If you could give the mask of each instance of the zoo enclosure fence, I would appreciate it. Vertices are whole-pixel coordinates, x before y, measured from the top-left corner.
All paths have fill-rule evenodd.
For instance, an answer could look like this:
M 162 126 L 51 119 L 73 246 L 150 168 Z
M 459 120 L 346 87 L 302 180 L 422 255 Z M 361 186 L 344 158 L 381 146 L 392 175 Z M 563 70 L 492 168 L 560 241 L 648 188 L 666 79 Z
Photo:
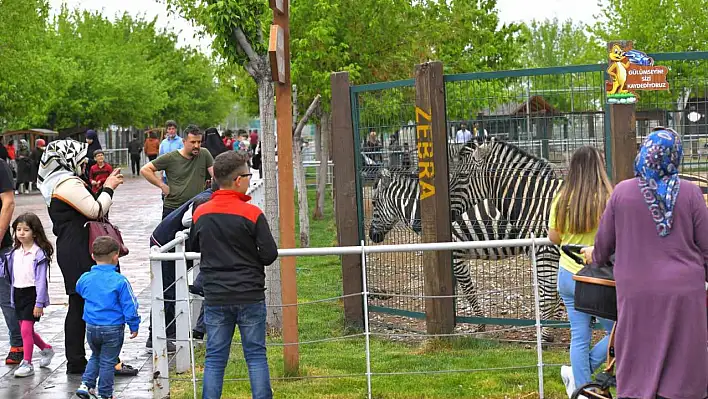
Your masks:
M 683 171 L 704 178 L 708 177 L 708 51 L 649 54 L 657 64 L 669 68 L 667 79 L 671 88 L 667 91 L 641 92 L 641 100 L 634 105 L 608 104 L 606 92 L 607 63 L 498 71 L 443 74 L 441 85 L 435 88 L 443 93 L 444 111 L 433 117 L 445 126 L 432 136 L 446 136 L 449 174 L 452 178 L 456 167 L 463 167 L 455 155 L 461 146 L 455 137 L 463 122 L 472 133 L 475 127 L 549 161 L 564 177 L 572 153 L 581 146 L 592 145 L 604 152 L 608 176 L 617 181 L 619 175 L 633 176 L 632 161 L 644 137 L 656 126 L 672 127 L 681 135 L 684 145 Z M 382 168 L 419 171 L 416 126 L 416 104 L 423 95 L 416 89 L 416 78 L 351 86 L 348 79 L 339 103 L 342 113 L 333 112 L 340 128 L 333 131 L 333 140 L 340 144 L 353 139 L 353 147 L 337 158 L 337 181 L 356 180 L 355 201 L 338 198 L 336 212 L 344 220 L 356 219 L 357 229 L 342 245 L 355 245 L 361 240 L 370 240 L 366 232 L 373 221 L 375 186 Z M 412 252 L 369 257 L 369 287 L 383 293 L 422 294 L 423 259 Z M 489 324 L 514 325 L 533 322 L 525 302 L 533 295 L 527 289 L 519 299 L 502 301 L 499 294 L 481 303 Z M 474 260 L 470 262 L 477 275 L 490 277 L 486 280 L 492 285 L 530 286 L 530 275 L 518 273 L 511 279 L 491 271 L 506 268 L 517 270 L 515 260 L 504 259 L 493 262 Z M 421 320 L 426 317 L 420 301 L 407 299 L 381 300 L 371 302 L 369 309 L 383 315 Z M 418 216 L 405 218 L 391 228 L 386 237 L 386 243 L 416 242 L 422 237 L 410 227 L 415 224 L 423 229 L 431 224 L 421 222 L 423 211 Z M 455 309 L 456 319 L 474 320 L 474 315 L 468 307 L 460 306 Z M 381 139 L 378 145 L 366 144 L 372 130 Z M 350 225 L 339 223 L 339 234 L 343 236 Z M 443 152 L 441 142 L 436 142 L 435 152 Z M 343 183 L 337 191 L 350 194 Z M 358 262 L 350 261 L 347 265 L 358 269 Z M 399 203 L 410 200 L 400 193 Z M 548 212 L 538 217 L 547 223 Z M 437 212 L 443 215 L 447 211 L 441 205 Z M 389 141 L 396 134 L 398 143 Z
M 471 373 L 483 371 L 505 371 L 538 368 L 538 393 L 540 398 L 544 398 L 544 367 L 560 365 L 544 364 L 543 358 L 538 281 L 536 277 L 536 248 L 553 244 L 546 238 L 532 238 L 526 239 L 488 241 L 366 246 L 363 240 L 359 246 L 292 249 L 279 249 L 279 256 L 306 256 L 361 255 L 363 292 L 293 304 L 283 304 L 282 307 L 295 306 L 305 306 L 317 303 L 337 301 L 346 297 L 361 296 L 364 308 L 364 332 L 299 342 L 295 345 L 308 345 L 363 337 L 366 372 L 358 374 L 310 375 L 291 377 L 274 377 L 273 380 L 365 378 L 368 399 L 375 393 L 371 377 L 383 376 L 418 375 L 422 374 L 433 375 L 453 373 Z M 369 293 L 367 288 L 366 257 L 367 253 L 380 253 L 426 251 L 450 251 L 456 249 L 497 248 L 502 247 L 530 247 L 534 297 L 536 346 L 537 363 L 533 365 L 469 369 L 383 372 L 372 372 L 372 353 L 370 342 L 372 335 L 383 338 L 404 335 L 371 332 L 368 306 Z M 170 397 L 170 381 L 191 381 L 195 399 L 199 380 L 196 375 L 195 340 L 191 333 L 201 307 L 201 297 L 190 295 L 188 286 L 199 272 L 200 253 L 185 252 L 185 242 L 188 236 L 185 230 L 177 234 L 175 239 L 161 247 L 152 247 L 150 255 L 151 269 L 151 308 L 154 315 L 152 335 L 153 349 L 153 397 L 160 399 Z M 164 315 L 165 290 L 175 286 L 175 320 L 171 322 L 176 324 L 175 353 L 171 359 L 167 351 L 166 325 Z M 175 260 L 176 272 L 175 282 L 169 287 L 163 287 L 161 261 Z M 439 338 L 482 335 L 486 332 L 473 333 L 429 334 L 416 336 L 426 338 Z M 175 374 L 191 372 L 191 379 L 171 376 L 170 365 L 173 361 Z M 432 302 L 442 297 L 421 295 L 421 299 Z M 248 377 L 224 380 L 226 381 L 248 381 Z M 284 346 L 284 343 L 268 343 L 267 346 Z M 192 269 L 187 269 L 187 261 L 194 261 Z M 515 330 L 524 328 L 515 326 Z

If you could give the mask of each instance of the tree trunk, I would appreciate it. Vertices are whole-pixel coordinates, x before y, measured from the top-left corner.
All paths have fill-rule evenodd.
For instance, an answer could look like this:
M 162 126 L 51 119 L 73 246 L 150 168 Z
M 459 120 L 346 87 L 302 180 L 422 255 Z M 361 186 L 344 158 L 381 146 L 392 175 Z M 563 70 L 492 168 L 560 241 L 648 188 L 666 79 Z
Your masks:
M 295 182 L 298 195 L 298 204 L 300 243 L 300 248 L 305 248 L 309 247 L 310 238 L 309 219 L 309 211 L 305 173 L 302 161 L 302 142 L 301 131 L 294 130 L 298 120 L 297 101 L 297 87 L 293 84 L 293 127 L 294 131 L 293 140 L 293 163 Z
M 275 100 L 273 83 L 269 79 L 269 70 L 264 70 L 256 80 L 258 88 L 261 129 L 260 135 L 262 160 L 264 173 L 265 199 L 265 214 L 271 231 L 276 243 L 279 243 L 279 223 L 277 173 L 277 164 L 275 156 L 276 139 L 274 130 L 275 110 Z M 272 330 L 282 331 L 282 307 L 280 263 L 278 258 L 272 265 L 265 268 L 266 272 L 266 303 L 269 307 L 267 313 L 267 327 Z M 263 65 L 267 65 L 267 55 L 264 59 Z
M 326 188 L 329 172 L 328 164 L 329 164 L 331 125 L 330 112 L 322 112 L 320 124 L 321 146 L 320 148 L 321 154 L 318 174 L 317 203 L 314 218 L 318 220 L 324 218 L 324 206 L 326 194 Z
M 315 125 L 315 158 L 321 165 L 322 159 L 322 145 L 321 122 L 322 114 L 321 107 L 318 107 L 317 118 Z M 319 199 L 322 193 L 320 186 L 320 181 L 327 176 L 323 176 L 321 167 L 318 166 L 316 172 L 316 202 L 313 217 L 316 220 L 322 220 L 325 211 L 320 207 L 321 203 Z
M 315 130 L 314 140 L 315 150 L 315 161 L 321 161 L 321 104 L 315 114 L 316 115 Z M 319 172 L 317 175 L 319 182 Z
M 298 193 L 299 215 L 300 247 L 305 248 L 309 247 L 310 238 L 309 219 L 309 211 L 305 171 L 303 166 L 301 157 L 302 139 L 300 134 L 295 135 L 293 145 L 293 164 L 295 175 L 295 182 Z

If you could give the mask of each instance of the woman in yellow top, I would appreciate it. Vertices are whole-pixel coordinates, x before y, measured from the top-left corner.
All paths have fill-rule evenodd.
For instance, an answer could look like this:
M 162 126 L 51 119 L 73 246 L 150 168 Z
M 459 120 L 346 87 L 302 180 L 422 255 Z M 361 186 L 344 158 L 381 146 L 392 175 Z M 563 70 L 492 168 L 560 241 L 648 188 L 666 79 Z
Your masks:
M 599 222 L 612 191 L 612 186 L 606 174 L 601 154 L 595 147 L 585 146 L 578 149 L 571 158 L 568 176 L 551 206 L 549 225 L 549 239 L 558 246 L 572 244 L 593 246 Z M 591 349 L 592 332 L 591 315 L 577 311 L 574 307 L 575 281 L 571 278 L 583 267 L 561 252 L 560 265 L 558 275 L 558 291 L 566 308 L 571 329 L 570 360 L 571 366 L 562 366 L 561 375 L 569 397 L 578 388 L 590 382 L 592 373 L 606 361 L 608 338 L 607 335 Z M 612 321 L 600 319 L 600 322 L 609 334 L 613 325 Z

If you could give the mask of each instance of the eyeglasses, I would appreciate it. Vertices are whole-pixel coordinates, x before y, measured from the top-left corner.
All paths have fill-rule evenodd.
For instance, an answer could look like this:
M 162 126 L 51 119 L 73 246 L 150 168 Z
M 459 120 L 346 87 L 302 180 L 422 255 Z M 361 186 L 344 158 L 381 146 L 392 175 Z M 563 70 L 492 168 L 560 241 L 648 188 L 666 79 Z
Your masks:
M 242 174 L 235 177 L 237 178 L 234 178 L 234 181 L 239 178 L 251 177 L 252 175 L 252 173 L 247 173 L 249 174 Z

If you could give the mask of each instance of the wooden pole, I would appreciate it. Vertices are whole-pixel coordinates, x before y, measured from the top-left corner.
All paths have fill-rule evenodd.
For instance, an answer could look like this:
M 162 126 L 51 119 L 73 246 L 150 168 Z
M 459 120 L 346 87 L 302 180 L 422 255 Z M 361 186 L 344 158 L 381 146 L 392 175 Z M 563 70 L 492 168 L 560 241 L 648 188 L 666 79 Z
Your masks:
M 276 82 L 276 112 L 277 128 L 279 205 L 280 227 L 280 248 L 295 248 L 294 182 L 292 148 L 292 128 L 293 124 L 290 70 L 289 21 L 289 0 L 279 0 L 271 2 L 274 16 L 274 25 L 280 27 L 281 32 L 275 32 L 276 36 L 282 34 L 282 42 L 276 38 L 278 46 L 282 46 L 282 59 L 278 60 L 278 71 L 284 71 L 284 80 Z M 292 306 L 297 304 L 296 257 L 284 257 L 280 259 L 281 269 L 281 279 L 283 311 L 283 339 L 285 344 L 284 351 L 284 371 L 286 375 L 297 375 L 299 370 L 298 321 L 298 306 Z
M 353 246 L 360 245 L 358 227 L 356 171 L 354 134 L 352 120 L 349 76 L 348 72 L 337 72 L 331 74 L 332 101 L 332 140 L 338 144 L 333 147 L 332 159 L 333 159 L 335 213 L 338 243 L 339 246 Z M 351 295 L 363 292 L 361 255 L 344 255 L 340 258 L 342 263 L 343 295 Z M 345 322 L 347 326 L 359 329 L 363 328 L 364 322 L 363 300 L 362 296 L 352 296 L 343 299 Z M 328 162 L 325 158 L 320 162 Z
M 634 162 L 637 152 L 635 104 L 613 104 L 609 106 L 610 113 L 611 147 L 612 182 L 616 184 L 624 180 L 630 179 L 634 177 Z
M 415 77 L 416 101 L 416 131 L 418 154 L 422 235 L 423 242 L 451 242 L 451 224 L 450 219 L 445 97 L 443 77 L 443 67 L 441 62 L 430 62 L 416 66 Z M 423 256 L 425 296 L 449 296 L 444 298 L 426 298 L 426 325 L 428 334 L 449 334 L 453 332 L 455 324 L 454 298 L 450 297 L 454 292 L 454 283 L 452 269 L 451 251 L 424 251 Z

